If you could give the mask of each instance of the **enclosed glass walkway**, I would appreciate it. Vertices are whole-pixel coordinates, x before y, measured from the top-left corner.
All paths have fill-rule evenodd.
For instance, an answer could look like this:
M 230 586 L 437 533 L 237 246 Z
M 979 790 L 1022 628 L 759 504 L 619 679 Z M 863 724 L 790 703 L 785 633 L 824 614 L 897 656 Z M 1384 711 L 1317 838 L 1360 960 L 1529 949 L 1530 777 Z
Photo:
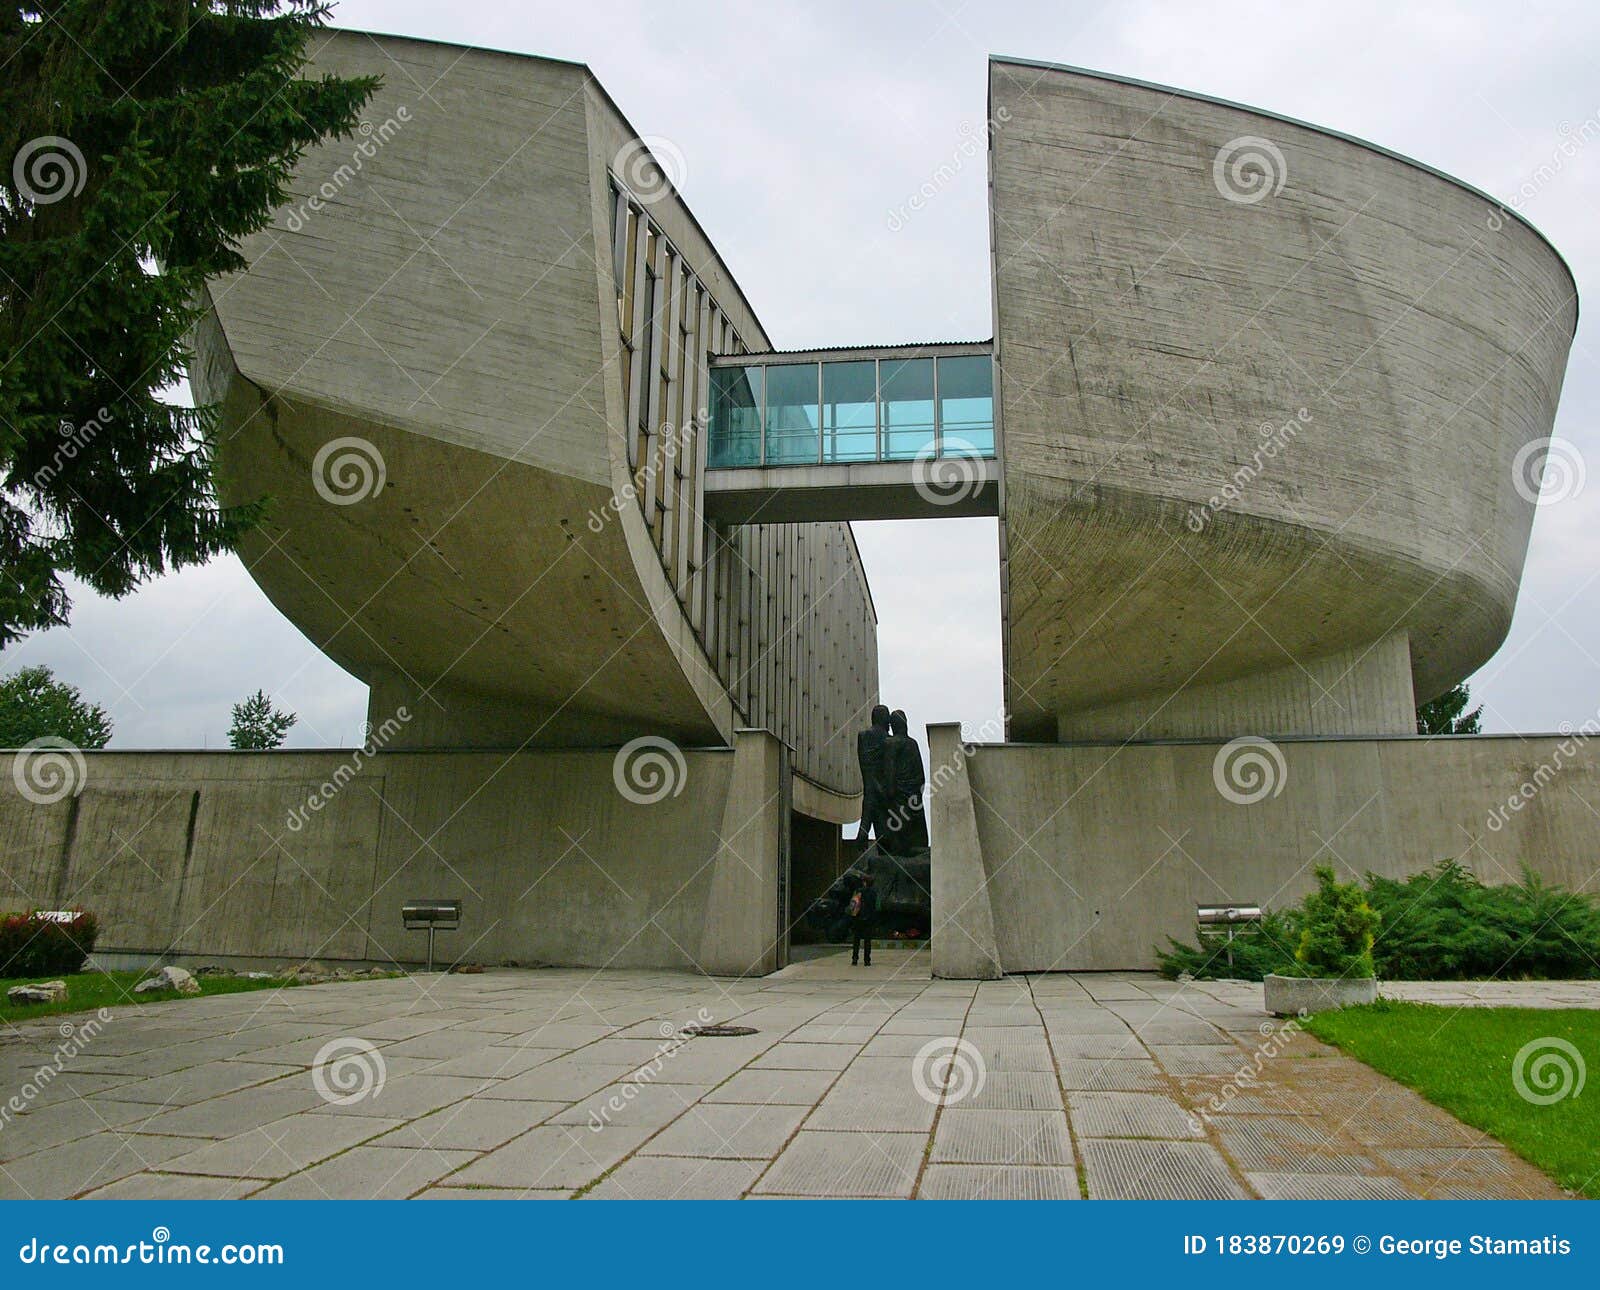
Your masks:
M 852 356 L 766 355 L 716 359 L 713 364 L 707 465 L 709 469 L 763 468 L 925 460 L 935 457 L 992 458 L 995 454 L 992 360 L 989 345 L 911 347 Z
M 995 420 L 992 344 L 982 342 L 719 356 L 711 360 L 710 419 L 704 480 L 705 515 L 717 522 L 732 524 L 998 515 L 1000 471 Z

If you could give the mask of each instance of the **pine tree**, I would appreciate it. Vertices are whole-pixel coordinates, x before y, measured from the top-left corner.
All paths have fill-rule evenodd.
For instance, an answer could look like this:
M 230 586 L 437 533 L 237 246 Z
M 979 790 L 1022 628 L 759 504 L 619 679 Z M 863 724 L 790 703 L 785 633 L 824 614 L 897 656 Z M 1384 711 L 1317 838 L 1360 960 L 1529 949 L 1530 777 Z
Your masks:
M 281 746 L 288 732 L 297 722 L 297 715 L 276 708 L 271 699 L 262 689 L 232 708 L 232 722 L 229 732 L 230 746 L 236 750 L 267 750 Z
M 152 576 L 226 551 L 260 514 L 261 504 L 221 508 L 210 478 L 216 409 L 176 407 L 159 397 L 185 375 L 187 337 L 202 312 L 200 289 L 207 280 L 244 267 L 240 239 L 266 226 L 299 157 L 322 138 L 350 134 L 376 79 L 302 78 L 307 42 L 326 19 L 328 6 L 309 0 L 34 0 L 0 11 L 0 402 L 0 647 L 28 631 L 66 622 L 71 606 L 62 575 L 71 575 L 103 595 L 121 596 Z

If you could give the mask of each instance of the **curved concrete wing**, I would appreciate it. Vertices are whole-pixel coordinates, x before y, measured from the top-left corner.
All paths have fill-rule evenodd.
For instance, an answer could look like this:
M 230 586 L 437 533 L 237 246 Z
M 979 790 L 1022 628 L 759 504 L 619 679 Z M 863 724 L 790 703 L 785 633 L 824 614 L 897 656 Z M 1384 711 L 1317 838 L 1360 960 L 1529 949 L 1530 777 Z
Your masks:
M 1561 258 L 1527 225 L 1453 179 L 1359 141 L 1227 103 L 1072 69 L 997 60 L 990 67 L 991 169 L 996 343 L 1003 442 L 1008 694 L 1013 738 L 1114 738 L 1413 731 L 1413 704 L 1440 693 L 1489 658 L 1508 630 L 1537 493 L 1517 471 L 1550 430 L 1578 312 L 1573 280 Z
M 670 183 L 671 163 L 641 142 L 584 66 L 349 31 L 320 35 L 315 70 L 384 76 L 358 135 L 313 149 L 296 169 L 291 202 L 244 248 L 249 271 L 214 284 L 193 373 L 198 395 L 225 406 L 217 476 L 228 501 L 268 496 L 272 515 L 241 552 L 256 581 L 313 642 L 370 686 L 373 722 L 408 708 L 401 743 L 440 746 L 596 745 L 653 733 L 685 743 L 727 743 L 738 726 L 767 726 L 793 748 L 797 805 L 827 819 L 853 819 L 858 779 L 845 731 L 876 698 L 875 615 L 847 524 L 711 526 L 697 492 L 707 353 L 770 347 L 749 305 Z

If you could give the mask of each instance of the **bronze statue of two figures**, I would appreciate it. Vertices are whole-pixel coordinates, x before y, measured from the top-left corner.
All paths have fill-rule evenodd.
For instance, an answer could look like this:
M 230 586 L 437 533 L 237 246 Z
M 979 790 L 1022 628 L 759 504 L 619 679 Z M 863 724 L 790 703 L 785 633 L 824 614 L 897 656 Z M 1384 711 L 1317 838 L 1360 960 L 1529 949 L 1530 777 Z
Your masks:
M 857 836 L 862 842 L 870 836 L 881 852 L 896 856 L 912 856 L 926 851 L 929 844 L 923 797 L 925 775 L 920 749 L 909 735 L 906 714 L 879 705 L 872 710 L 872 724 L 857 736 L 857 750 L 863 789 L 862 816 Z
M 853 862 L 808 909 L 805 921 L 817 939 L 834 943 L 849 942 L 853 928 L 849 902 L 870 873 L 878 901 L 874 931 L 884 938 L 927 937 L 932 921 L 931 862 L 923 796 L 926 780 L 919 746 L 908 734 L 905 715 L 880 706 L 873 708 L 871 727 L 857 735 L 857 749 L 863 785 L 862 815 L 856 838 L 861 851 Z

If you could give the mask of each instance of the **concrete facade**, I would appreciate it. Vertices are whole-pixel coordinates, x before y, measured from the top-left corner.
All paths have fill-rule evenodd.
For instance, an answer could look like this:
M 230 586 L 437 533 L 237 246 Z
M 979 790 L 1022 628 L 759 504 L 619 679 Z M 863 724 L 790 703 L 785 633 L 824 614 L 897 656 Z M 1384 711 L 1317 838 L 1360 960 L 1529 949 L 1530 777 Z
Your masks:
M 700 486 L 708 354 L 770 345 L 746 299 L 655 161 L 584 66 L 390 37 L 333 32 L 316 37 L 315 71 L 384 75 L 357 138 L 329 141 L 305 156 L 274 226 L 244 243 L 248 272 L 215 282 L 192 376 L 198 395 L 225 408 L 218 478 L 227 501 L 270 498 L 271 516 L 241 551 L 255 580 L 318 647 L 371 686 L 374 726 L 405 705 L 413 715 L 398 743 L 427 747 L 588 746 L 654 734 L 688 745 L 727 742 L 740 725 L 770 727 L 790 747 L 813 809 L 834 822 L 854 818 L 858 775 L 846 743 L 834 737 L 877 699 L 875 616 L 852 535 L 846 523 L 713 525 Z
M 467 893 L 468 925 L 442 951 L 487 960 L 760 972 L 781 962 L 789 923 L 792 839 L 816 843 L 806 890 L 833 877 L 840 825 L 860 808 L 853 739 L 878 695 L 875 610 L 848 520 L 929 514 L 914 461 L 824 461 L 821 390 L 787 410 L 819 431 L 805 465 L 706 467 L 712 372 L 747 363 L 992 355 L 994 460 L 970 458 L 971 488 L 937 513 L 999 515 L 1008 739 L 1038 741 L 965 750 L 951 726 L 930 731 L 935 970 L 942 975 L 1149 967 L 1164 936 L 1189 934 L 1197 901 L 1295 899 L 1315 858 L 1395 875 L 1458 856 L 1492 882 L 1529 867 L 1580 890 L 1597 876 L 1587 846 L 1595 765 L 1585 745 L 1498 829 L 1484 821 L 1555 753 L 1549 739 L 1411 741 L 1416 707 L 1477 669 L 1502 642 L 1515 602 L 1535 507 L 1519 465 L 1550 433 L 1578 311 L 1570 272 L 1539 234 L 1461 183 L 1377 147 L 1242 106 L 1074 69 L 994 59 L 989 66 L 993 341 L 780 354 L 657 157 L 580 64 L 335 31 L 317 38 L 316 70 L 386 77 L 359 135 L 310 151 L 273 226 L 245 243 L 248 271 L 213 284 L 191 374 L 197 395 L 223 407 L 218 483 L 225 500 L 270 499 L 270 515 L 241 553 L 263 590 L 319 648 L 366 683 L 383 747 L 298 831 L 283 823 L 351 754 L 92 756 L 84 795 L 50 807 L 0 801 L 14 857 L 11 904 L 83 903 L 106 917 L 108 950 L 276 958 L 393 958 L 402 898 Z M 644 809 L 618 790 L 615 749 L 640 737 L 667 741 L 685 762 L 683 793 Z M 1242 806 L 1217 787 L 1214 760 L 1237 736 L 1270 737 L 1284 778 L 1267 800 Z M 882 447 L 886 414 L 877 383 L 866 428 Z
M 1600 757 L 1582 736 L 1484 736 L 1281 740 L 1275 744 L 1201 741 L 1179 743 L 961 746 L 956 727 L 932 727 L 932 817 L 937 835 L 933 957 L 935 975 L 983 976 L 992 962 L 1007 972 L 1149 969 L 1168 937 L 1193 940 L 1196 905 L 1240 901 L 1280 909 L 1313 889 L 1312 866 L 1329 863 L 1346 878 L 1370 872 L 1398 878 L 1455 858 L 1488 883 L 1517 882 L 1526 868 L 1573 891 L 1593 893 L 1600 878 L 1592 841 L 1600 804 Z M 954 828 L 950 819 L 969 810 L 972 823 Z
M 101 917 L 100 952 L 145 960 L 170 957 L 265 961 L 420 962 L 427 937 L 401 929 L 400 906 L 412 898 L 455 898 L 464 902 L 461 930 L 437 933 L 440 961 L 680 968 L 727 976 L 768 973 L 783 965 L 782 833 L 777 816 L 787 809 L 784 748 L 767 732 L 740 731 L 732 749 L 682 750 L 680 767 L 628 797 L 626 758 L 615 749 L 442 752 L 112 753 L 86 753 L 81 793 L 47 805 L 25 800 L 9 778 L 0 787 L 0 831 L 10 844 L 0 883 L 0 909 L 84 907 Z
M 1549 435 L 1577 317 L 1574 281 L 1559 255 L 1528 225 L 1457 181 L 1369 144 L 1241 106 L 1075 69 L 998 59 L 990 64 L 990 163 L 997 392 L 1003 429 L 1006 686 L 1012 738 L 1029 740 L 1409 732 L 1412 700 L 1429 700 L 1478 668 L 1501 643 L 1510 620 L 1535 507 L 1517 480 L 1518 453 Z

